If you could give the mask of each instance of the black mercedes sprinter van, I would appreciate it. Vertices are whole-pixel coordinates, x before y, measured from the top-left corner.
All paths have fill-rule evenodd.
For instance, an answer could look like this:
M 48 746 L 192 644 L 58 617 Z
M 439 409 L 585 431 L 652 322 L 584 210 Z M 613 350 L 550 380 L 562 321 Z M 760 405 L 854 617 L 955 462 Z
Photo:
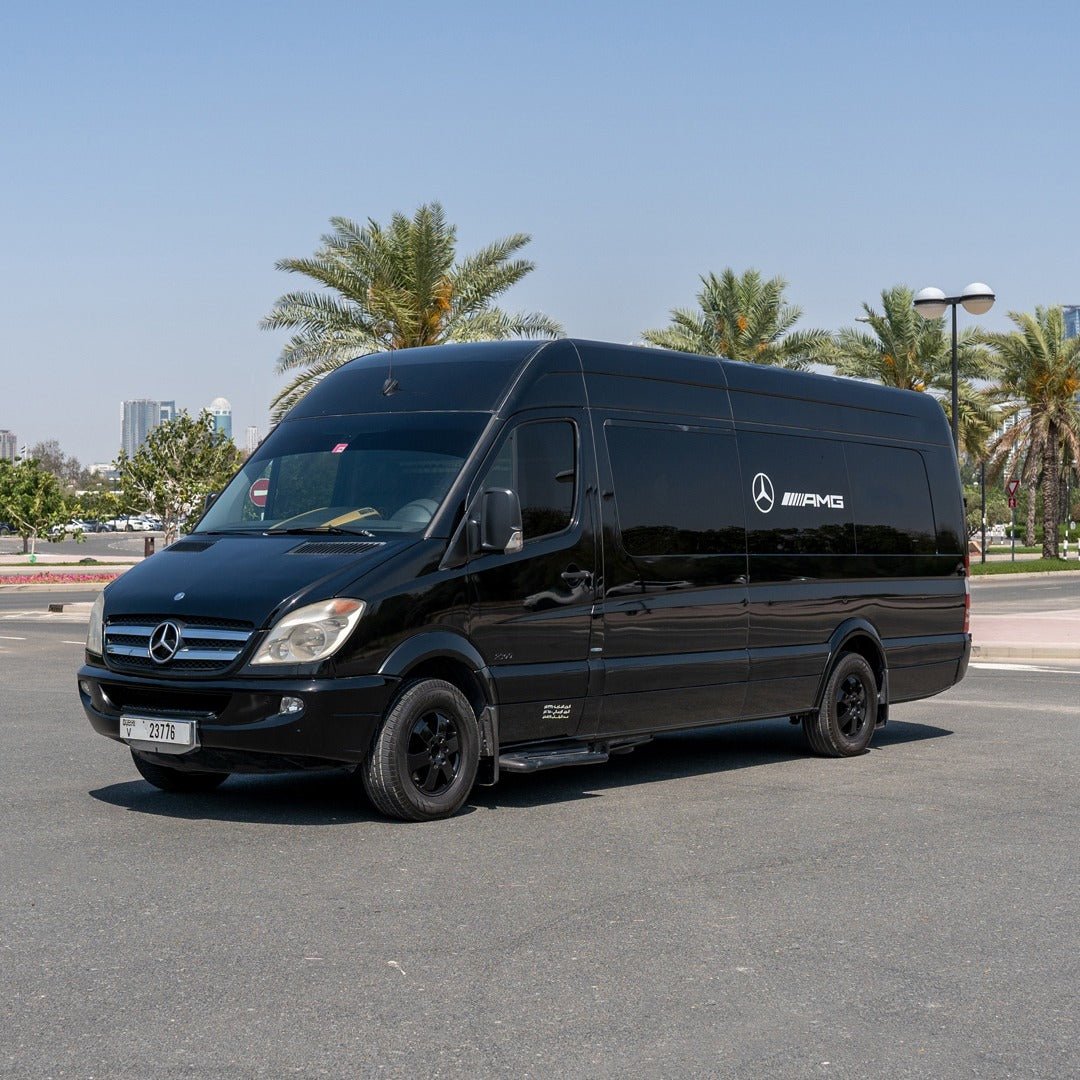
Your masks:
M 500 773 L 602 761 L 663 731 L 785 714 L 803 725 L 813 750 L 830 756 L 862 753 L 893 703 L 934 695 L 963 678 L 970 654 L 964 518 L 956 458 L 943 410 L 933 397 L 863 383 L 656 350 L 571 340 L 439 346 L 353 360 L 316 386 L 259 447 L 188 535 L 111 583 L 94 606 L 78 687 L 89 721 L 100 734 L 128 743 L 141 775 L 164 790 L 208 790 L 231 773 L 352 766 L 379 810 L 415 821 L 452 814 L 477 783 L 495 783 Z

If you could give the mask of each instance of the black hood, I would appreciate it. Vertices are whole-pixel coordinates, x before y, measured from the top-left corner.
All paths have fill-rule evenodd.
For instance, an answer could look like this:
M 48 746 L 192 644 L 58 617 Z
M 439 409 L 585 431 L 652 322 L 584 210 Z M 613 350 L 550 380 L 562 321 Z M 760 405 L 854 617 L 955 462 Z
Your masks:
M 105 618 L 135 614 L 192 618 L 200 616 L 249 623 L 261 628 L 284 607 L 329 598 L 388 558 L 416 544 L 421 537 L 379 539 L 326 535 L 296 536 L 195 534 L 161 551 L 133 567 L 108 586 L 105 595 Z

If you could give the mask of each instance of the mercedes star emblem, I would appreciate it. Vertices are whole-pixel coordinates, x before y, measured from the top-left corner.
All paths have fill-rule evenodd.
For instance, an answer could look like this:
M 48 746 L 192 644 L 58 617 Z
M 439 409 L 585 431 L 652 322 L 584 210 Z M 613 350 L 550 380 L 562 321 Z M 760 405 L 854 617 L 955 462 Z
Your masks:
M 773 507 L 775 499 L 773 484 L 767 474 L 760 472 L 754 476 L 752 483 L 752 496 L 756 509 L 763 513 L 768 513 Z
M 181 646 L 181 632 L 179 626 L 172 621 L 159 624 L 150 635 L 148 646 L 148 652 L 151 659 L 158 664 L 165 664 L 173 658 Z

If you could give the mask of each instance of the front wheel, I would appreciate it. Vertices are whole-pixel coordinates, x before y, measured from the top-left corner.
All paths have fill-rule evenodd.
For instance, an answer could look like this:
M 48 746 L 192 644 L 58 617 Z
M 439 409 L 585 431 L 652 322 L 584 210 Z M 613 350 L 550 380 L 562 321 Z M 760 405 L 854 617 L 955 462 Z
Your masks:
M 132 758 L 136 767 L 145 780 L 161 790 L 174 793 L 199 793 L 212 791 L 221 785 L 228 777 L 228 773 L 220 773 L 189 771 L 171 768 L 148 761 L 136 751 L 131 750 Z
M 803 728 L 812 749 L 819 754 L 836 757 L 862 755 L 868 748 L 876 725 L 877 715 L 877 681 L 872 669 L 864 657 L 855 653 L 847 653 L 840 657 L 828 679 L 820 708 L 803 716 Z
M 369 755 L 360 770 L 363 787 L 376 808 L 388 816 L 411 821 L 433 820 L 450 816 L 460 808 L 474 785 L 479 761 L 479 733 L 475 712 L 461 691 L 451 683 L 436 679 L 421 679 L 406 685 L 384 719 Z

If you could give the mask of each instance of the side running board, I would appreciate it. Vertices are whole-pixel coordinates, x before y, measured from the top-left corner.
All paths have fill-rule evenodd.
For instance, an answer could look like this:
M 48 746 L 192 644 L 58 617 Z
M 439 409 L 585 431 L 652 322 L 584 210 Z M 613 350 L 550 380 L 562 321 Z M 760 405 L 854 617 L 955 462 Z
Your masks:
M 611 754 L 628 753 L 636 746 L 651 740 L 650 735 L 606 743 L 547 745 L 501 753 L 498 760 L 499 769 L 517 773 L 529 773 L 566 766 L 602 763 L 608 761 Z

